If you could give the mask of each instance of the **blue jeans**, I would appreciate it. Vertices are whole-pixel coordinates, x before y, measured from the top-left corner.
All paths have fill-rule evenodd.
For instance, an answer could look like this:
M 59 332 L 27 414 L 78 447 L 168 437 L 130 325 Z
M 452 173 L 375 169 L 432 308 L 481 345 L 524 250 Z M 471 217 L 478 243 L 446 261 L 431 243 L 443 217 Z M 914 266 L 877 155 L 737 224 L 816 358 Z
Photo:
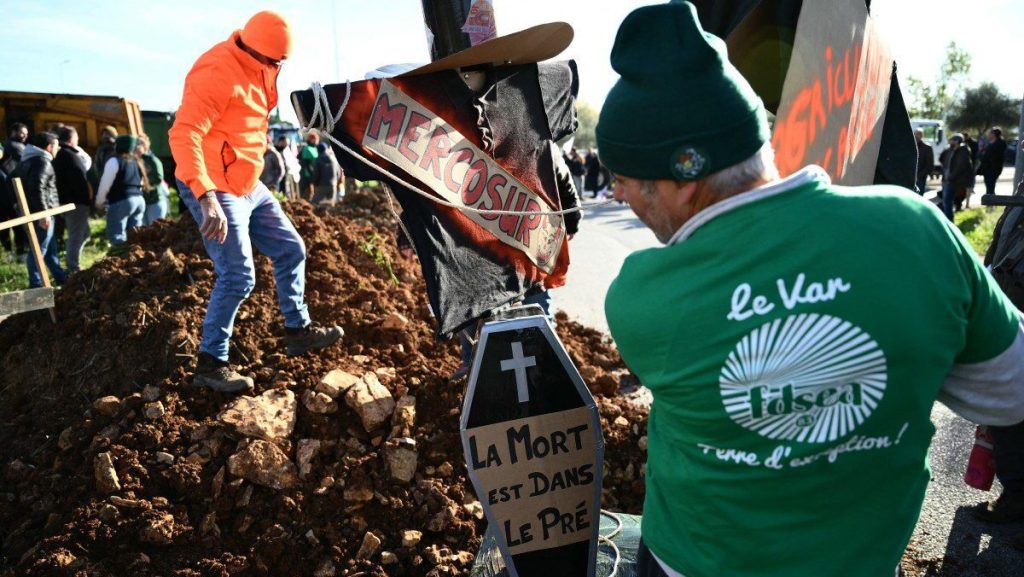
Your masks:
M 56 238 L 54 234 L 55 222 L 53 218 L 49 218 L 49 227 L 44 229 L 36 222 L 34 224 L 44 263 L 53 276 L 55 284 L 62 285 L 66 281 L 67 273 L 60 267 L 59 253 Z M 26 263 L 29 281 L 29 288 L 38 288 L 43 286 L 42 277 L 36 266 L 35 258 L 29 253 Z
M 953 205 L 954 207 L 955 189 L 949 183 L 944 182 L 942 185 L 942 211 L 951 222 L 954 222 Z
M 160 199 L 157 203 L 151 204 L 147 204 L 145 208 L 143 220 L 143 225 L 147 226 L 152 224 L 156 221 L 166 217 L 169 212 L 169 202 L 167 186 L 162 183 L 160 185 Z
M 551 318 L 550 307 L 551 298 L 550 297 L 549 291 L 546 290 L 533 294 L 524 298 L 523 303 L 525 305 L 539 305 L 547 317 Z
M 221 192 L 215 193 L 228 221 L 228 234 L 224 243 L 203 239 L 206 251 L 214 263 L 216 279 L 204 322 L 200 350 L 224 361 L 228 361 L 229 341 L 233 331 L 233 322 L 241 304 L 254 288 L 256 282 L 253 246 L 272 260 L 279 305 L 285 319 L 285 327 L 300 328 L 310 323 L 307 307 L 304 302 L 305 262 L 306 256 L 304 243 L 293 225 L 266 186 L 258 182 L 252 192 L 243 197 Z M 178 180 L 178 188 L 182 203 L 187 207 L 197 223 L 201 225 L 203 219 L 199 201 L 185 184 Z
M 145 202 L 142 196 L 136 195 L 109 204 L 107 211 L 107 239 L 113 245 L 125 243 L 127 237 L 127 230 L 141 226 L 145 208 Z

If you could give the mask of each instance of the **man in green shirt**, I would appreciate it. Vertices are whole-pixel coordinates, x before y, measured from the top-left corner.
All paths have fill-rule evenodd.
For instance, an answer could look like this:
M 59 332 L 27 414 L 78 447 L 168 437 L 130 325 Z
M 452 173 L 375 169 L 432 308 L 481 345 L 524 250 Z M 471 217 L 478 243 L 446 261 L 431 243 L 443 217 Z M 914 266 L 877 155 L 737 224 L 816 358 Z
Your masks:
M 849 188 L 832 185 L 825 171 L 813 165 L 780 180 L 762 102 L 728 59 L 723 41 L 701 30 L 694 7 L 684 1 L 634 10 L 620 26 L 610 60 L 621 77 L 605 101 L 596 133 L 601 159 L 618 177 L 616 192 L 667 247 L 638 251 L 626 260 L 605 301 L 608 324 L 625 361 L 652 392 L 640 576 L 876 577 L 893 575 L 916 524 L 930 476 L 926 453 L 935 430 L 929 416 L 936 399 L 974 422 L 1005 426 L 1024 420 L 1024 344 L 1017 312 L 994 283 L 958 230 L 935 208 L 908 190 L 886 186 Z

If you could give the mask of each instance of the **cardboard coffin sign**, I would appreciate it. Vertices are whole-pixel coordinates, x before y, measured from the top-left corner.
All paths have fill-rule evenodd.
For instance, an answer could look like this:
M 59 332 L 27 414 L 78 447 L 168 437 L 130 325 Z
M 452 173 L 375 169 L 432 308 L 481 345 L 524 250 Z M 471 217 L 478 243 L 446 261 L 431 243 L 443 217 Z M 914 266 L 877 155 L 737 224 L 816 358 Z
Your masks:
M 595 575 L 604 446 L 596 404 L 549 323 L 543 315 L 487 323 L 481 333 L 466 394 L 461 421 L 463 444 L 470 477 L 512 577 L 548 576 L 591 577 Z

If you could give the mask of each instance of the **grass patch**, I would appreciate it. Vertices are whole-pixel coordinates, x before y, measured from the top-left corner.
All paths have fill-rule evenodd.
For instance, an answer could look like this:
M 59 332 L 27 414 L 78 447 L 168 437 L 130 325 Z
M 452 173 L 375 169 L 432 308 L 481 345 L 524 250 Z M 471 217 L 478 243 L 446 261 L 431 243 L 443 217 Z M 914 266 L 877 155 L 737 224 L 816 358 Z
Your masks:
M 979 256 L 983 256 L 991 243 L 995 226 L 1002 213 L 1000 209 L 993 207 L 980 207 L 961 211 L 955 214 L 955 223 L 970 243 L 972 247 Z
M 28 276 L 26 265 L 0 247 L 0 293 L 28 289 Z M 91 266 L 106 255 L 109 250 L 110 246 L 105 237 L 106 225 L 105 217 L 104 218 L 90 219 L 90 238 L 80 257 L 80 265 L 83 270 Z M 61 265 L 66 267 L 65 253 L 61 252 Z

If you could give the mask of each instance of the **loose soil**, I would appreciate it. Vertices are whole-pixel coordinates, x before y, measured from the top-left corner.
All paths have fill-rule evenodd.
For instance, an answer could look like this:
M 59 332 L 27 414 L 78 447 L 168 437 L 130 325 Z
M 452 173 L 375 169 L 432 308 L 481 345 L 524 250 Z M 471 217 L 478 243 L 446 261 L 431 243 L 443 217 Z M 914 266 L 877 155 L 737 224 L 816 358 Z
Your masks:
M 283 332 L 269 259 L 257 257 L 257 286 L 238 314 L 230 357 L 240 372 L 255 379 L 257 395 L 269 389 L 290 389 L 299 398 L 333 368 L 359 375 L 372 371 L 396 398 L 408 393 L 417 399 L 414 427 L 367 434 L 356 414 L 343 401 L 335 414 L 310 413 L 300 400 L 294 433 L 279 445 L 293 460 L 299 440 L 316 439 L 323 444 L 309 474 L 292 489 L 274 490 L 230 475 L 225 464 L 248 440 L 215 419 L 232 397 L 191 386 L 191 370 L 214 273 L 191 218 L 160 223 L 132 233 L 124 255 L 109 257 L 71 279 L 56 295 L 57 326 L 42 312 L 11 317 L 0 328 L 0 575 L 148 576 L 345 575 L 437 576 L 467 574 L 486 527 L 466 475 L 458 427 L 464 384 L 447 380 L 459 363 L 457 343 L 436 341 L 417 263 L 401 257 L 395 247 L 395 225 L 384 204 L 364 191 L 338 207 L 316 209 L 303 202 L 285 206 L 308 248 L 306 297 L 313 319 L 345 328 L 344 344 L 297 359 L 283 356 Z M 635 384 L 606 337 L 559 316 L 558 333 L 598 399 L 606 443 L 604 507 L 637 514 L 642 506 L 647 410 L 618 394 L 619 384 Z M 408 484 L 391 479 L 382 447 L 393 435 L 414 437 L 418 456 L 417 476 Z M 98 489 L 93 464 L 100 453 L 110 453 L 121 489 L 108 494 Z M 356 556 L 368 532 L 381 540 L 380 548 L 363 560 Z M 402 330 L 387 330 L 380 325 L 396 312 L 410 321 Z M 423 533 L 420 543 L 403 547 L 402 533 L 414 529 Z M 101 413 L 93 402 L 111 394 L 120 402 Z M 361 492 L 371 500 L 346 499 Z M 164 411 L 146 411 L 159 401 Z

